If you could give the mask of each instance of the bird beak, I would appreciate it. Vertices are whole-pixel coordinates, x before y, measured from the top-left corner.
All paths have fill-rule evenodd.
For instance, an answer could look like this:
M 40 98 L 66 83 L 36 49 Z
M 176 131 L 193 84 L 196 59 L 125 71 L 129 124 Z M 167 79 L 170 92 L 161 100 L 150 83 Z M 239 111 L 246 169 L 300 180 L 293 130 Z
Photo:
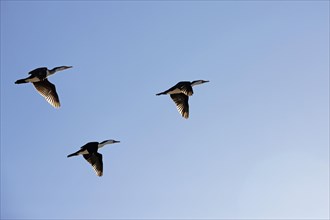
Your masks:
M 114 143 L 120 143 L 120 141 L 118 141 L 114 140 Z
M 72 66 L 67 66 L 66 69 L 74 67 Z

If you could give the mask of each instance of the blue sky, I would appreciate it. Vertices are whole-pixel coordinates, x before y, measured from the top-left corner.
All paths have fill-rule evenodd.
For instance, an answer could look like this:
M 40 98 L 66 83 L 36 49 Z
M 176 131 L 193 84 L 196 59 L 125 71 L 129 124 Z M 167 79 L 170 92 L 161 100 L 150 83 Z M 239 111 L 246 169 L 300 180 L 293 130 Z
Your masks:
M 67 1 L 1 1 L 1 219 L 92 219 L 163 218 L 270 219 L 329 219 L 329 1 Z M 62 104 L 61 109 L 54 109 L 29 84 L 15 85 L 15 80 L 26 77 L 29 71 L 44 66 L 51 68 L 61 65 L 71 65 L 75 68 L 56 73 L 48 79 L 55 84 Z M 190 118 L 186 121 L 179 114 L 169 96 L 154 96 L 182 80 L 210 79 L 209 83 L 194 87 L 195 94 L 190 98 Z M 120 144 L 106 146 L 99 151 L 103 154 L 104 177 L 98 178 L 91 167 L 82 157 L 65 157 L 90 141 L 102 141 L 107 139 L 121 140 Z

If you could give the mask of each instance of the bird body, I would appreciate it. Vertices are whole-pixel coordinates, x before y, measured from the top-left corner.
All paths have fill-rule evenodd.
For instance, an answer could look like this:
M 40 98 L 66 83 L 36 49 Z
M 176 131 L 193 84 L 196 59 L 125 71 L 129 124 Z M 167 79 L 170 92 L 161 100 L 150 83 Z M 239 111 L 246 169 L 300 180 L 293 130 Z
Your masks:
M 188 96 L 191 96 L 193 94 L 192 85 L 191 87 L 191 82 L 187 81 L 182 81 L 176 84 L 176 85 L 165 91 L 157 94 L 156 95 L 176 94 L 178 94 L 182 93 Z
M 174 86 L 167 90 L 163 92 L 156 94 L 156 96 L 169 94 L 172 99 L 176 105 L 177 109 L 182 116 L 183 117 L 187 119 L 188 117 L 189 119 L 189 102 L 188 104 L 189 96 L 193 96 L 193 90 L 192 88 L 193 86 L 205 83 L 210 81 L 200 80 L 189 82 L 191 81 L 183 81 L 179 82 Z
M 14 84 L 30 83 L 29 82 L 33 83 L 34 86 L 40 95 L 42 95 L 46 100 L 48 102 L 54 107 L 56 108 L 60 107 L 60 103 L 58 95 L 56 91 L 56 89 L 55 85 L 50 82 L 49 82 L 47 78 L 51 75 L 55 74 L 56 72 L 70 68 L 72 68 L 72 66 L 59 66 L 49 70 L 45 67 L 38 68 L 29 72 L 30 76 L 26 78 L 17 80 Z
M 96 142 L 90 142 L 81 147 L 81 149 L 76 152 L 72 154 L 68 155 L 68 157 L 80 155 L 96 153 L 98 150 L 98 144 L 100 143 Z
M 108 144 L 119 143 L 120 143 L 120 141 L 112 140 L 105 140 L 105 141 L 98 143 L 100 142 L 90 142 L 81 147 L 82 148 L 74 153 L 68 155 L 67 157 L 69 157 L 81 155 L 92 165 L 95 171 L 98 176 L 102 176 L 103 174 L 103 165 L 102 154 L 98 153 L 98 149 L 99 149 Z

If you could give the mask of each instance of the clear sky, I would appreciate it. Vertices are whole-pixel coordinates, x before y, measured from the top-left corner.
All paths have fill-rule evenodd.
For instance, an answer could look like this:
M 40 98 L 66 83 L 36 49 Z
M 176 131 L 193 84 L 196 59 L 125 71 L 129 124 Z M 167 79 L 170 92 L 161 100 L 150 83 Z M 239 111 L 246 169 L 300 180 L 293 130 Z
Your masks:
M 98 219 L 157 218 L 278 219 L 329 219 L 329 1 L 323 1 L 1 1 L 1 219 Z M 71 64 L 73 68 L 55 74 L 48 79 L 55 84 L 62 104 L 60 109 L 53 108 L 36 91 L 31 84 L 13 84 L 18 79 L 26 77 L 29 71 L 44 66 L 51 68 Z M 190 118 L 186 120 L 180 116 L 169 96 L 154 96 L 181 81 L 191 81 L 196 79 L 211 80 L 207 83 L 194 87 L 194 94 L 190 99 Z M 92 168 L 82 157 L 65 157 L 89 141 L 102 141 L 107 139 L 121 140 L 120 144 L 108 145 L 100 150 L 103 155 L 104 177 L 97 177 Z

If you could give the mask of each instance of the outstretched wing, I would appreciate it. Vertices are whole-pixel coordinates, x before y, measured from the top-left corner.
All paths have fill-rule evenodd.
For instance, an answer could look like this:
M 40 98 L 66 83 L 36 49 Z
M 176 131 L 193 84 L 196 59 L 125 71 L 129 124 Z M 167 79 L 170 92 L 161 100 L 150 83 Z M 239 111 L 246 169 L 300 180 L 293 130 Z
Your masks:
M 83 154 L 83 156 L 93 167 L 95 171 L 98 176 L 102 176 L 103 174 L 103 167 L 102 154 L 95 152 L 97 153 L 87 154 Z
M 180 93 L 182 94 L 171 94 L 170 96 L 175 103 L 177 108 L 177 109 L 182 116 L 183 117 L 187 119 L 189 116 L 189 106 L 188 101 L 189 97 L 187 95 Z
M 49 82 L 48 79 L 44 79 L 43 81 L 38 82 L 34 82 L 33 84 L 40 95 L 41 95 L 45 98 L 47 102 L 51 104 L 53 107 L 58 108 L 60 107 L 60 103 L 58 95 L 56 91 L 55 85 Z

